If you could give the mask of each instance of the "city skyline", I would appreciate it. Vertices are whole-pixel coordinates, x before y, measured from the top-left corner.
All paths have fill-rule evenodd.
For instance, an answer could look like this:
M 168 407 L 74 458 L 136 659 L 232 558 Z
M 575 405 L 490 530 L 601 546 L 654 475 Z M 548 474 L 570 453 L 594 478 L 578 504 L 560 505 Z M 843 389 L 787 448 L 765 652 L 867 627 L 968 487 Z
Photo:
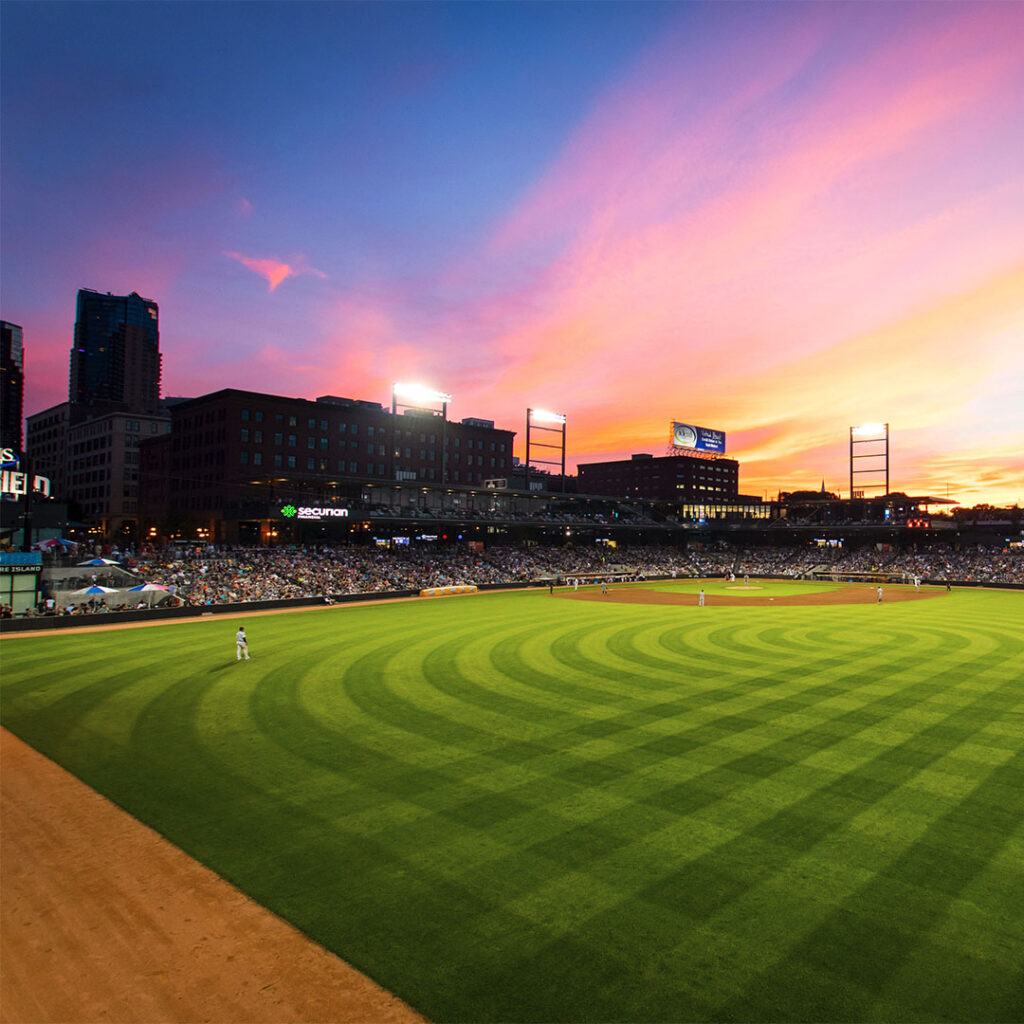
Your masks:
M 1024 501 L 1024 197 L 1020 140 L 1024 135 L 1024 5 L 485 4 L 60 4 L 3 6 L 3 318 L 24 327 L 26 414 L 66 401 L 77 289 L 143 294 L 160 305 L 164 394 L 196 396 L 228 387 L 308 398 L 332 393 L 389 403 L 392 381 L 417 379 L 452 394 L 452 417 L 484 416 L 513 431 L 522 457 L 527 406 L 566 414 L 570 465 L 665 451 L 672 419 L 725 430 L 744 494 L 825 486 L 846 494 L 849 426 L 868 420 L 891 424 L 893 489 L 1003 505 Z

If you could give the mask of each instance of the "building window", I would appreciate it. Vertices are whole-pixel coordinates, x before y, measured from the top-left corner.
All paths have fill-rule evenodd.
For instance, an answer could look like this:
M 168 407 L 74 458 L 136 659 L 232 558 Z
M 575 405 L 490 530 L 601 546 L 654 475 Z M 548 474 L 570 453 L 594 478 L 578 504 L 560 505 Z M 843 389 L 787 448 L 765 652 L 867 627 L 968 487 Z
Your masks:
M 292 434 L 288 434 L 288 447 L 296 447 L 297 440 L 296 435 Z
M 242 421 L 249 421 L 250 417 L 250 411 L 247 409 L 241 409 L 241 417 Z
M 313 457 L 307 457 L 307 470 L 313 470 L 315 461 Z
M 349 471 L 354 474 L 358 472 L 358 466 L 357 462 L 353 461 L 349 463 Z
M 283 437 L 282 433 L 274 433 L 273 438 L 273 442 L 275 446 L 281 446 L 283 442 Z
M 254 415 L 255 422 L 259 423 L 263 423 L 263 411 L 256 411 Z
M 254 430 L 253 435 L 253 439 L 255 444 L 263 444 L 263 434 L 262 430 Z
M 240 461 L 241 465 L 248 465 L 248 452 L 243 450 L 240 454 Z
M 327 431 L 328 427 L 328 423 L 326 419 L 322 419 L 320 422 L 320 427 L 321 431 Z
M 307 437 L 307 449 L 315 449 L 315 438 L 311 437 Z
M 254 466 L 262 466 L 262 453 L 258 452 L 254 452 L 252 461 Z
M 358 424 L 352 424 L 351 430 L 351 434 L 354 436 L 358 435 L 359 430 L 358 429 Z
M 296 469 L 296 457 L 293 455 L 289 455 L 287 458 L 287 467 L 290 469 Z
M 250 438 L 249 437 L 249 430 L 246 428 L 241 428 L 241 439 L 242 443 L 248 443 Z
M 347 429 L 347 425 L 344 421 L 339 424 L 339 433 L 345 433 Z
M 279 453 L 275 453 L 273 458 L 273 462 L 274 468 L 282 468 L 283 464 L 283 456 Z
M 328 440 L 325 436 L 320 439 L 320 448 L 323 452 L 328 450 Z
M 297 425 L 297 420 L 296 416 L 289 416 L 288 425 L 293 427 Z

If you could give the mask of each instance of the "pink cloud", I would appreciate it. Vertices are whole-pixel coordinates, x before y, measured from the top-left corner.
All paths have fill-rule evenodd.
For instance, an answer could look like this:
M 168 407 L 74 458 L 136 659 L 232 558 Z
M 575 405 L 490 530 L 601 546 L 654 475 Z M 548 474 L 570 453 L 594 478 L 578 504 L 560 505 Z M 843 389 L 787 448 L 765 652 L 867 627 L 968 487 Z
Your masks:
M 326 278 L 326 274 L 319 270 L 305 264 L 304 258 L 298 258 L 294 265 L 276 260 L 247 257 L 237 252 L 225 251 L 224 255 L 235 260 L 267 280 L 271 293 L 287 278 L 304 274 L 312 274 L 322 279 Z

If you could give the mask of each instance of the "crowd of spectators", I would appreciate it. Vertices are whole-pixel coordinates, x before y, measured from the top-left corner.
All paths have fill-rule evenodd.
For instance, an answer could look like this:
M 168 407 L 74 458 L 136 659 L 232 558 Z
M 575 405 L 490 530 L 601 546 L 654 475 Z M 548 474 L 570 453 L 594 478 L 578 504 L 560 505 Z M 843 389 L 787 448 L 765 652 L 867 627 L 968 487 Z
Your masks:
M 661 577 L 767 576 L 797 578 L 824 570 L 841 578 L 845 573 L 891 573 L 935 581 L 1024 583 L 1024 554 L 983 546 L 962 550 L 936 546 L 918 551 L 881 550 L 873 546 L 852 550 L 799 545 L 759 548 L 732 547 L 724 542 L 704 549 L 681 550 L 673 547 L 548 546 L 496 547 L 475 551 L 464 545 L 438 544 L 425 545 L 256 548 L 201 546 L 136 552 L 121 561 L 125 568 L 90 572 L 89 582 L 124 586 L 125 569 L 134 583 L 154 582 L 168 588 L 166 595 L 133 595 L 92 599 L 92 605 L 70 598 L 71 586 L 86 582 L 81 578 L 66 581 L 53 612 L 66 615 L 69 604 L 74 612 L 184 604 L 211 605 L 417 590 L 459 584 L 538 584 Z
M 924 580 L 953 581 L 979 583 L 1024 583 L 1024 552 L 1013 553 L 998 547 L 973 547 L 963 550 L 934 546 L 917 551 L 877 551 L 873 549 L 844 553 L 832 563 L 837 572 L 858 571 L 899 573 Z

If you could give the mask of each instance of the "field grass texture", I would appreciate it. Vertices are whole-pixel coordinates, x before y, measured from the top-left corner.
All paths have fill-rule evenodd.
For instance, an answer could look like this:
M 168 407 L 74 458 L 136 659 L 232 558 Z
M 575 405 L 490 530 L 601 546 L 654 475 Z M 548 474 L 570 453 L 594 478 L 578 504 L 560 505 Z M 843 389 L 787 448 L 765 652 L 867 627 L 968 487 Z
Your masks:
M 3 725 L 435 1021 L 1019 1021 L 1024 1018 L 1024 594 L 973 591 L 902 604 L 812 607 L 649 606 L 575 601 L 544 590 L 314 610 L 245 620 L 253 660 L 235 662 L 234 633 L 241 619 L 218 619 L 122 631 L 10 639 L 1 642 Z

